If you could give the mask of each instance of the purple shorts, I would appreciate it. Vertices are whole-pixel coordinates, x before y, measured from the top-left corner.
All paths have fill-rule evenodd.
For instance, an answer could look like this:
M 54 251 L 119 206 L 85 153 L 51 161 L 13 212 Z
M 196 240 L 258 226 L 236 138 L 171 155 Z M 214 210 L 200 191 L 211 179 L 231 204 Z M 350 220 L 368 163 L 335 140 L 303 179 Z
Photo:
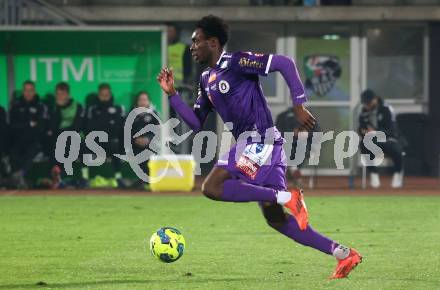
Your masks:
M 278 190 L 286 190 L 287 188 L 285 176 L 286 168 L 286 158 L 282 144 L 247 143 L 249 144 L 242 146 L 234 145 L 231 149 L 218 160 L 215 166 L 225 169 L 234 177 L 242 180 L 248 183 L 271 188 Z

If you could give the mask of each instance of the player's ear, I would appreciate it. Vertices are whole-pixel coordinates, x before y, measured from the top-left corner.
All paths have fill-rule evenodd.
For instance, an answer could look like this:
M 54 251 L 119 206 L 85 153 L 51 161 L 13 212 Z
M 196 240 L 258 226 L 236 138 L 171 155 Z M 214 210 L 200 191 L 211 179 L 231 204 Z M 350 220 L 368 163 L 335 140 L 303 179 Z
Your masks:
M 210 48 L 214 49 L 218 47 L 219 46 L 219 42 L 217 38 L 215 37 L 212 37 L 208 38 L 208 44 Z

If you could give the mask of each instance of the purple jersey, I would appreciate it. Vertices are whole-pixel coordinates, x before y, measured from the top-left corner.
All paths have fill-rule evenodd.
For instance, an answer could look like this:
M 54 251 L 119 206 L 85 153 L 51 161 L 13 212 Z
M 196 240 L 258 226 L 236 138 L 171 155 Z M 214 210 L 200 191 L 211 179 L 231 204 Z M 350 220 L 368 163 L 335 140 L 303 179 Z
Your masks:
M 230 122 L 233 124 L 232 133 L 236 139 L 242 133 L 246 131 L 256 131 L 263 137 L 266 131 L 274 126 L 271 114 L 261 87 L 258 75 L 266 76 L 269 72 L 272 55 L 237 52 L 232 54 L 223 52 L 215 67 L 205 70 L 201 76 L 199 86 L 199 94 L 194 109 L 196 113 L 201 118 L 202 124 L 209 111 L 215 109 L 225 123 Z
M 200 77 L 198 97 L 192 111 L 184 102 L 177 93 L 169 97 L 171 106 L 175 109 L 192 130 L 197 131 L 201 130 L 204 122 L 210 111 L 216 110 L 225 123 L 232 123 L 231 132 L 237 140 L 244 131 L 257 132 L 264 138 L 267 132 L 273 133 L 274 145 L 270 144 L 272 140 L 265 144 L 263 140 L 259 141 L 247 139 L 245 148 L 239 148 L 235 144 L 228 153 L 221 157 L 216 166 L 224 168 L 233 175 L 250 183 L 269 186 L 278 190 L 286 188 L 284 173 L 286 167 L 284 153 L 282 149 L 283 140 L 278 130 L 274 127 L 271 115 L 259 81 L 259 75 L 266 76 L 269 72 L 278 71 L 282 74 L 289 88 L 294 105 L 302 104 L 307 100 L 304 94 L 304 89 L 294 62 L 285 56 L 237 52 L 232 54 L 223 53 L 215 66 L 204 71 Z

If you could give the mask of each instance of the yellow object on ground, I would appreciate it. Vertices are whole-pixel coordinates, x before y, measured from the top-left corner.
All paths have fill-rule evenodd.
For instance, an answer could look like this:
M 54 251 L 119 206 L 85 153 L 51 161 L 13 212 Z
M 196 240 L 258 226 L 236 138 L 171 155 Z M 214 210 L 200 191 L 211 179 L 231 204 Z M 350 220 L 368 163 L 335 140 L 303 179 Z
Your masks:
M 98 175 L 91 179 L 90 182 L 90 187 L 93 188 L 117 188 L 118 185 L 116 179 L 114 178 L 106 178 L 99 175 Z
M 191 191 L 194 186 L 194 173 L 195 163 L 192 155 L 156 155 L 151 157 L 148 163 L 150 175 L 150 187 L 152 191 Z

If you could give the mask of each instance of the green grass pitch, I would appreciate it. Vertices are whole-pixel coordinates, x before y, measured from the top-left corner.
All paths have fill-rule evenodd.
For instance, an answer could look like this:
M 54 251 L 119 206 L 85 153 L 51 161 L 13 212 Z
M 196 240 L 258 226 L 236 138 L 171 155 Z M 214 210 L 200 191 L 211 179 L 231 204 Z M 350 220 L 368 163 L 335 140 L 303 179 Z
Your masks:
M 0 197 L 0 289 L 376 289 L 440 289 L 440 197 L 307 197 L 311 223 L 317 230 L 347 245 L 357 248 L 364 255 L 364 261 L 347 280 L 327 280 L 335 265 L 334 259 L 310 248 L 302 247 L 267 227 L 256 203 L 240 204 L 216 202 L 197 196 L 169 196 L 60 196 Z M 168 225 L 180 229 L 185 236 L 187 247 L 182 258 L 174 264 L 161 263 L 145 251 L 144 242 L 157 228 Z

